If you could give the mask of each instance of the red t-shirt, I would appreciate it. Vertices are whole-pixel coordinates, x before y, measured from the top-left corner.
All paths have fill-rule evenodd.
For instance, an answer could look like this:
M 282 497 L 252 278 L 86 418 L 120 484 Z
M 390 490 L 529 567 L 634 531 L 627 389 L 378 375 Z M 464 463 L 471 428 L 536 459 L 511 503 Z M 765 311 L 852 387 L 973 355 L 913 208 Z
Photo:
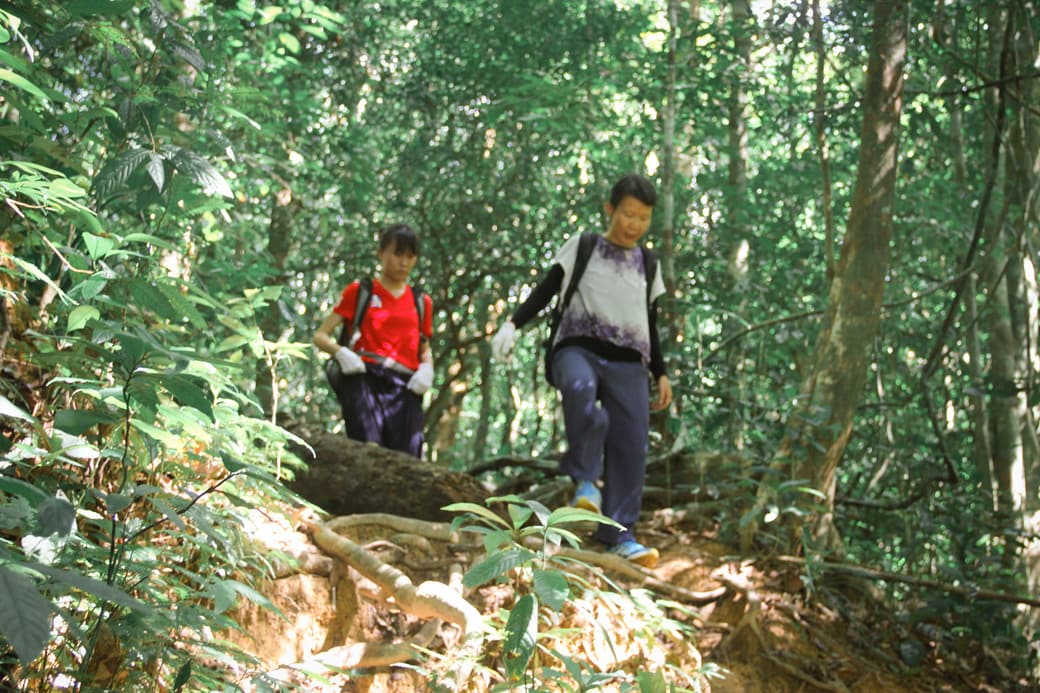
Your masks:
M 395 297 L 374 278 L 371 300 L 360 325 L 360 337 L 352 348 L 358 353 L 367 352 L 391 358 L 410 369 L 416 369 L 419 365 L 420 332 L 412 289 L 408 285 L 399 297 Z M 353 282 L 344 289 L 341 299 L 334 312 L 343 317 L 347 330 L 352 322 L 356 306 L 359 283 Z M 424 318 L 421 332 L 428 340 L 432 335 L 432 299 L 424 293 Z

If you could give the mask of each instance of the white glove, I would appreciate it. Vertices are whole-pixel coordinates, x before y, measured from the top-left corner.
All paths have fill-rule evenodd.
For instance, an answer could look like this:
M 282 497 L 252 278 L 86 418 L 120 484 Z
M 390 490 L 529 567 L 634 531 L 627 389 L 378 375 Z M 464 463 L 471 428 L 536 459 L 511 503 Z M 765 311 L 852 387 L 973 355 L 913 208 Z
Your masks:
M 491 347 L 492 355 L 496 361 L 503 361 L 508 359 L 509 355 L 513 348 L 517 339 L 517 329 L 512 321 L 506 321 L 494 336 L 491 341 Z
M 424 362 L 418 368 L 411 377 L 407 385 L 408 389 L 420 396 L 424 395 L 432 385 L 434 374 L 434 370 L 432 364 Z
M 352 375 L 366 372 L 365 363 L 360 356 L 346 346 L 341 346 L 334 356 L 339 365 L 343 375 Z

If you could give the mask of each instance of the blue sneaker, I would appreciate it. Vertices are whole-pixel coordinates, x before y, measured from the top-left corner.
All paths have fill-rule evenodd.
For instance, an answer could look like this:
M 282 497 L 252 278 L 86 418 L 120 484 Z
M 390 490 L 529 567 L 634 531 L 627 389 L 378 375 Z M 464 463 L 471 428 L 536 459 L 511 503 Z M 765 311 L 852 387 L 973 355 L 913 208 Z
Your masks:
M 634 540 L 628 540 L 620 543 L 609 548 L 608 552 L 621 557 L 629 561 L 646 568 L 651 569 L 657 565 L 659 558 L 659 551 L 655 548 L 649 548 Z
M 574 496 L 571 502 L 571 506 L 597 513 L 601 513 L 601 493 L 592 481 L 580 481 L 575 491 Z

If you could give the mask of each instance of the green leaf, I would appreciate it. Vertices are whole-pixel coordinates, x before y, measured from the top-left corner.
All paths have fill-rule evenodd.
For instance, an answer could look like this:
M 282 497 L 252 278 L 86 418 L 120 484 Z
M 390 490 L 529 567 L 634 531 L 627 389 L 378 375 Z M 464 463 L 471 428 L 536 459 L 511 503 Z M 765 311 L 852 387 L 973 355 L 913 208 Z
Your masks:
M 101 599 L 132 609 L 145 616 L 156 617 L 157 615 L 152 606 L 144 603 L 132 597 L 125 592 L 105 582 L 77 573 L 37 563 L 27 563 L 26 566 L 58 582 L 80 590 Z
M 642 671 L 637 674 L 637 678 L 640 693 L 667 693 L 668 689 L 667 684 L 661 671 L 648 672 Z
M 134 5 L 134 0 L 67 0 L 64 4 L 65 11 L 72 17 L 107 16 L 116 17 L 122 15 L 132 9 Z
M 0 490 L 8 494 L 26 499 L 32 507 L 36 508 L 50 497 L 48 494 L 31 484 L 16 478 L 5 476 L 0 476 Z
M 164 160 L 161 156 L 156 153 L 152 152 L 146 165 L 146 170 L 149 176 L 155 185 L 157 192 L 162 192 L 166 181 L 165 167 Z
M 194 182 L 200 185 L 206 194 L 214 194 L 229 198 L 233 197 L 233 193 L 226 180 L 209 161 L 191 151 L 179 149 L 171 159 L 178 170 L 186 174 Z
M 101 410 L 62 409 L 56 412 L 54 416 L 54 426 L 73 435 L 82 435 L 98 424 L 113 424 L 120 421 L 121 417 L 113 413 Z
M 100 313 L 97 308 L 89 305 L 81 305 L 71 311 L 68 318 L 67 331 L 72 332 L 81 329 L 91 320 L 100 319 Z
M 41 536 L 49 536 L 55 534 L 63 537 L 71 535 L 75 528 L 76 510 L 68 500 L 53 495 L 41 503 L 37 511 L 38 529 Z
M 533 585 L 535 593 L 541 601 L 555 611 L 559 611 L 564 606 L 570 593 L 569 585 L 564 575 L 559 572 L 536 569 L 532 572 L 533 580 Z
M 527 549 L 513 549 L 494 554 L 472 566 L 463 577 L 463 583 L 466 587 L 473 588 L 491 581 L 506 573 L 516 567 L 524 564 L 534 559 L 537 555 Z
M 212 398 L 210 393 L 196 384 L 191 378 L 182 375 L 162 376 L 161 382 L 171 395 L 183 406 L 189 406 L 206 415 L 211 421 L 215 421 L 212 405 Z
M 49 101 L 48 96 L 38 87 L 23 77 L 8 69 L 4 68 L 0 68 L 0 81 L 5 81 L 30 93 L 43 101 Z
M 128 181 L 135 171 L 145 162 L 151 159 L 152 151 L 141 148 L 132 148 L 121 154 L 99 171 L 94 180 L 94 187 L 100 197 L 106 197 L 121 191 L 125 188 Z
M 106 256 L 112 249 L 116 247 L 116 241 L 110 238 L 100 236 L 87 232 L 83 232 L 82 237 L 88 253 L 92 259 L 96 259 Z
M 445 506 L 441 509 L 450 512 L 456 512 L 467 513 L 475 515 L 484 520 L 491 526 L 497 526 L 509 528 L 509 524 L 498 515 L 492 511 L 482 506 L 472 503 L 456 503 Z
M 299 54 L 301 46 L 298 39 L 293 35 L 286 32 L 281 32 L 278 36 L 279 42 L 290 52 L 294 54 Z
M 506 664 L 507 676 L 510 681 L 517 681 L 522 678 L 535 648 L 537 633 L 537 602 L 534 595 L 528 594 L 521 597 L 516 603 L 510 613 L 505 629 L 505 638 L 503 644 L 503 658 Z
M 206 591 L 214 600 L 213 610 L 217 613 L 223 613 L 232 608 L 237 601 L 237 592 L 229 582 L 221 580 L 216 580 L 207 586 Z
M 174 681 L 173 688 L 174 693 L 179 693 L 190 682 L 192 671 L 192 660 L 188 659 L 180 668 L 178 671 Z
M 9 399 L 0 394 L 0 416 L 30 422 L 36 422 L 35 418 L 10 401 Z
M 29 578 L 0 565 L 0 631 L 13 648 L 24 666 L 28 666 L 43 650 L 50 638 L 50 616 L 53 610 L 52 604 L 40 594 Z

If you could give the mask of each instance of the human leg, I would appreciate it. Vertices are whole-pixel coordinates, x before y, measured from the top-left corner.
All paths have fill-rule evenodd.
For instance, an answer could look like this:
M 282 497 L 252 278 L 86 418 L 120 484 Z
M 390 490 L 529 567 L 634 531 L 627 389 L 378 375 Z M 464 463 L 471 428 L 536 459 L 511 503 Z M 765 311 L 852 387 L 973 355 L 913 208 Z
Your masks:
M 600 399 L 611 423 L 605 435 L 604 454 L 603 514 L 623 525 L 625 530 L 600 524 L 596 534 L 597 539 L 612 546 L 635 539 L 633 531 L 641 509 L 649 435 L 649 388 L 645 368 L 639 362 L 607 362 L 603 370 L 600 389 Z
M 347 436 L 352 440 L 382 444 L 382 432 L 383 424 L 382 409 L 379 404 L 374 382 L 368 373 L 339 377 L 335 391 L 339 402 Z
M 393 371 L 374 366 L 373 370 L 379 375 L 380 391 L 378 396 L 384 415 L 382 430 L 383 445 L 387 448 L 400 451 L 421 459 L 423 442 L 423 423 L 422 398 L 407 388 L 407 378 Z
M 603 450 L 609 422 L 608 415 L 596 399 L 600 379 L 597 369 L 597 361 L 603 361 L 582 348 L 570 346 L 558 350 L 553 357 L 553 368 L 554 382 L 561 393 L 565 430 L 568 448 L 560 465 L 560 470 L 568 474 L 577 482 L 598 480 L 603 472 Z

